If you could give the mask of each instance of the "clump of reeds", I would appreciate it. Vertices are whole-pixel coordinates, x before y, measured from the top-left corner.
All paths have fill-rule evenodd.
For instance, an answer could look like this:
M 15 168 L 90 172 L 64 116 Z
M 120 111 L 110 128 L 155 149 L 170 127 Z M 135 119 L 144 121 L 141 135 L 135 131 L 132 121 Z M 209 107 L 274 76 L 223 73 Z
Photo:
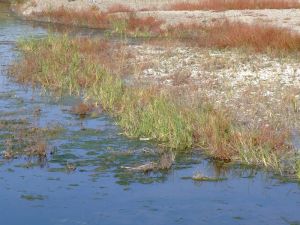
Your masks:
M 175 10 L 180 11 L 185 10 L 189 11 L 198 10 L 215 10 L 219 11 L 230 10 L 234 10 L 257 9 L 285 9 L 300 8 L 300 3 L 296 0 L 246 0 L 248 1 L 240 0 L 202 0 L 197 2 L 183 2 L 171 4 L 165 7 L 166 9 L 171 10 Z
M 287 142 L 288 132 L 274 129 L 267 129 L 263 127 L 255 129 L 244 127 L 236 122 L 228 112 L 215 108 L 213 104 L 200 102 L 196 105 L 191 105 L 179 100 L 181 95 L 174 97 L 169 91 L 157 86 L 142 87 L 135 85 L 126 86 L 118 74 L 111 74 L 103 65 L 99 64 L 99 60 L 96 55 L 92 54 L 93 58 L 88 56 L 91 51 L 88 47 L 79 46 L 78 43 L 82 43 L 80 39 L 71 39 L 66 36 L 60 37 L 50 36 L 41 40 L 32 39 L 19 42 L 19 46 L 25 57 L 14 67 L 13 74 L 17 81 L 33 85 L 37 85 L 55 92 L 82 95 L 88 100 L 102 106 L 102 108 L 115 117 L 119 125 L 124 129 L 124 133 L 129 136 L 153 139 L 160 143 L 164 147 L 179 151 L 199 147 L 203 149 L 213 157 L 224 160 L 241 160 L 247 163 L 252 163 L 281 171 L 281 157 L 290 150 Z M 95 49 L 101 49 L 102 43 L 94 41 Z M 86 80 L 82 86 L 82 79 Z

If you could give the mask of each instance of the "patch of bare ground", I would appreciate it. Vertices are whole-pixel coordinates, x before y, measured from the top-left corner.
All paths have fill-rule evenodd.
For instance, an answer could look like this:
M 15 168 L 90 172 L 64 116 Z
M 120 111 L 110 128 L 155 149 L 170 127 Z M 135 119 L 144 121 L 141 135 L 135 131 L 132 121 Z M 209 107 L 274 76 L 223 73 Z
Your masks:
M 128 62 L 135 66 L 135 76 L 139 81 L 160 84 L 175 89 L 187 90 L 190 96 L 187 100 L 192 101 L 199 100 L 212 102 L 220 108 L 229 110 L 240 123 L 245 124 L 254 128 L 263 126 L 282 127 L 296 127 L 300 128 L 299 118 L 300 106 L 300 64 L 295 56 L 273 57 L 266 54 L 246 53 L 242 50 L 217 50 L 200 48 L 180 47 L 174 47 L 170 48 L 166 47 L 149 45 L 128 46 L 128 48 L 135 57 Z

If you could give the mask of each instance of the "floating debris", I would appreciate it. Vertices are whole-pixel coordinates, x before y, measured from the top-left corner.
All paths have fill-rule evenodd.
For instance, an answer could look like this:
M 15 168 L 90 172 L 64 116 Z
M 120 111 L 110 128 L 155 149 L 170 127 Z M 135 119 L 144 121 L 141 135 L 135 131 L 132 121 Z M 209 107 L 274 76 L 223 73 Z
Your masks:
M 150 162 L 134 167 L 123 166 L 120 168 L 126 169 L 130 171 L 139 172 L 147 172 L 163 170 L 167 170 L 171 169 L 172 166 L 175 159 L 175 154 L 172 152 L 167 152 L 162 154 L 158 163 L 154 162 Z
M 150 162 L 139 166 L 133 167 L 122 166 L 121 168 L 128 169 L 126 170 L 137 172 L 148 172 L 156 170 L 158 168 L 158 164 L 153 162 Z
M 201 182 L 205 181 L 210 182 L 218 182 L 222 181 L 227 180 L 227 178 L 221 177 L 212 177 L 206 176 L 199 172 L 196 173 L 192 176 L 191 177 L 189 176 L 182 177 L 182 179 L 189 179 L 197 182 Z
M 66 167 L 67 172 L 72 172 L 76 170 L 76 166 L 74 164 L 70 164 L 68 163 L 67 162 Z
M 151 139 L 149 138 L 144 138 L 142 137 L 138 139 L 141 141 L 149 141 Z
M 42 109 L 38 107 L 34 109 L 33 115 L 37 117 L 39 117 L 41 115 Z

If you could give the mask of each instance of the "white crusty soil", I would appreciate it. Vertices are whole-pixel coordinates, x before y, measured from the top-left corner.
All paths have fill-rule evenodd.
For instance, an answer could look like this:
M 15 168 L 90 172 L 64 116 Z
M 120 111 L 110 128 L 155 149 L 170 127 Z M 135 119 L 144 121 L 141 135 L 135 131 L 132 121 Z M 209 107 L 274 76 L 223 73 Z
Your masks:
M 269 125 L 274 123 L 289 127 L 300 127 L 300 62 L 295 56 L 277 57 L 272 57 L 265 54 L 254 53 L 250 54 L 246 53 L 241 50 L 218 50 L 197 48 L 181 47 L 159 47 L 151 45 L 134 45 L 127 48 L 135 57 L 130 61 L 135 67 L 135 78 L 141 82 L 152 82 L 164 85 L 170 88 L 186 89 L 191 100 L 212 102 L 221 108 L 229 110 L 239 122 L 254 126 Z
M 239 50 L 218 50 L 183 47 L 181 46 L 161 47 L 143 44 L 144 45 L 128 45 L 126 51 L 132 53 L 135 57 L 128 63 L 135 67 L 133 76 L 141 82 L 155 82 L 170 87 L 188 89 L 190 100 L 204 101 L 208 100 L 217 106 L 231 111 L 239 122 L 254 126 L 273 124 L 274 121 L 292 127 L 300 127 L 300 62 L 297 56 L 279 57 L 271 57 L 265 54 L 249 54 Z M 285 10 L 231 10 L 222 12 L 204 11 L 143 11 L 137 12 L 137 16 L 153 16 L 165 20 L 167 24 L 188 23 L 206 23 L 214 19 L 226 19 L 243 21 L 249 23 L 255 22 L 288 28 L 300 33 L 300 9 L 287 9 Z M 35 4 L 29 2 L 22 10 L 24 15 L 29 15 L 33 12 L 57 8 L 63 6 L 71 9 L 80 10 L 95 5 L 103 11 L 115 4 L 120 3 L 136 9 L 156 7 L 162 7 L 167 3 L 175 2 L 177 0 L 122 0 L 78 0 L 71 2 L 64 0 L 35 0 Z

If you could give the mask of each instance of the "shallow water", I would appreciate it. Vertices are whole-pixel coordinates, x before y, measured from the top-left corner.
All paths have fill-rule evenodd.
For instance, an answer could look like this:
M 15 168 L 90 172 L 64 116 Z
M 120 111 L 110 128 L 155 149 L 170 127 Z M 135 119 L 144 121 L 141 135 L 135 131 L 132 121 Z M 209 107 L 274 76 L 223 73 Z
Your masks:
M 237 166 L 223 165 L 208 160 L 198 153 L 178 155 L 172 171 L 159 173 L 135 173 L 124 170 L 121 166 L 132 166 L 157 159 L 156 147 L 150 143 L 127 138 L 121 135 L 120 131 L 111 118 L 105 115 L 94 118 L 81 119 L 65 110 L 80 100 L 72 97 L 57 100 L 44 94 L 39 90 L 34 91 L 20 86 L 8 79 L 6 71 L 8 65 L 19 56 L 15 46 L 16 39 L 26 36 L 42 36 L 46 34 L 45 30 L 39 27 L 33 27 L 28 23 L 17 20 L 8 13 L 7 7 L 0 3 L 0 62 L 1 66 L 0 83 L 0 120 L 10 120 L 25 119 L 34 126 L 43 127 L 57 125 L 64 128 L 55 138 L 49 139 L 49 143 L 54 152 L 45 163 L 23 157 L 12 161 L 0 160 L 0 225 L 77 225 L 85 225 L 108 224 L 112 225 L 157 224 L 256 224 L 300 224 L 300 189 L 297 183 L 285 183 L 263 172 Z M 218 176 L 228 179 L 218 182 L 196 182 L 183 178 L 192 176 L 197 170 L 205 175 Z M 76 166 L 76 170 L 72 172 L 66 170 L 67 164 Z M 33 112 L 38 108 L 42 109 L 41 114 L 37 116 Z M 2 138 L 0 150 L 5 150 L 4 138 Z

